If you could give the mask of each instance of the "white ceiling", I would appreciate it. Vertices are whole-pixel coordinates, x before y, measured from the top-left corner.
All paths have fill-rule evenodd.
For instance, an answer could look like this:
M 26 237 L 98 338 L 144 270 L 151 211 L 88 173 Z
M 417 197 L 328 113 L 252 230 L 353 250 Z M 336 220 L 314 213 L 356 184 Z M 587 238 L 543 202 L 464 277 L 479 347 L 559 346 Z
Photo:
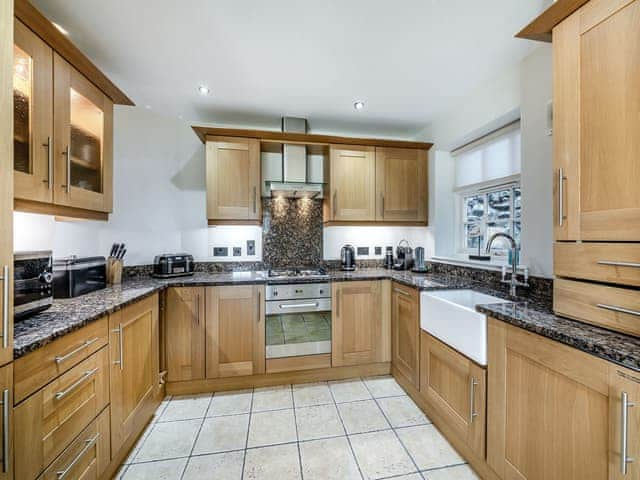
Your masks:
M 424 128 L 438 113 L 526 55 L 535 45 L 512 35 L 542 10 L 549 0 L 329 0 L 315 1 L 283 0 L 33 0 L 43 13 L 69 31 L 70 37 L 135 103 L 169 115 L 181 116 L 188 121 L 278 128 L 281 115 L 307 116 L 312 131 L 411 137 Z M 197 93 L 197 86 L 202 83 L 211 87 L 211 94 L 206 98 Z M 365 101 L 365 109 L 357 112 L 352 107 L 355 100 Z

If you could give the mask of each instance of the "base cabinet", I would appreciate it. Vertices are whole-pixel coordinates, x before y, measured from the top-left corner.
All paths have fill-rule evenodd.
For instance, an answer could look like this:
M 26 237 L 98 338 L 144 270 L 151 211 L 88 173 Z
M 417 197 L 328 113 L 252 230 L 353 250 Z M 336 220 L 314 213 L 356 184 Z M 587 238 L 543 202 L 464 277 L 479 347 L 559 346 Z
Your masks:
M 420 299 L 418 290 L 392 282 L 391 293 L 391 320 L 392 362 L 394 369 L 401 373 L 414 386 L 418 389 L 419 381 L 420 353 Z
M 420 393 L 429 404 L 445 421 L 458 437 L 480 456 L 484 458 L 485 450 L 486 418 L 486 370 L 426 332 L 420 331 Z
M 609 479 L 614 480 L 640 479 L 640 373 L 619 368 L 612 364 L 610 368 L 610 407 L 609 411 L 611 421 L 610 432 Z
M 14 444 L 12 440 L 14 433 L 14 415 L 12 406 L 13 404 L 13 363 L 0 368 L 0 394 L 1 398 L 0 405 L 2 412 L 0 419 L 0 440 L 2 447 L 0 450 L 0 480 L 10 480 L 14 478 Z

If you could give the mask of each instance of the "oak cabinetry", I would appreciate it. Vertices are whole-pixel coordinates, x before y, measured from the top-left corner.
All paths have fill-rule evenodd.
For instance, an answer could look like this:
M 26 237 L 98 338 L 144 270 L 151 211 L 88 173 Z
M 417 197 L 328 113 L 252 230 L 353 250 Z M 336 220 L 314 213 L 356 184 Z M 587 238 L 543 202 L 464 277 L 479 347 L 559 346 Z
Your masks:
M 246 286 L 230 286 L 210 287 L 206 288 L 206 378 L 218 378 L 258 374 L 265 373 L 265 338 L 264 285 L 248 285 Z
M 610 451 L 609 476 L 610 480 L 640 479 L 640 433 L 640 373 L 610 365 L 610 417 L 611 421 L 610 434 Z
M 445 420 L 449 428 L 480 457 L 485 456 L 486 414 L 486 370 L 455 350 L 424 331 L 420 331 L 420 393 L 434 410 Z
M 118 452 L 125 442 L 140 432 L 156 408 L 159 385 L 158 295 L 156 294 L 110 315 L 109 319 L 110 339 L 109 343 L 111 404 L 111 447 L 113 452 Z
M 242 223 L 260 223 L 262 218 L 261 189 L 260 185 L 261 179 L 260 143 L 257 139 L 228 137 L 207 137 L 206 151 L 207 212 L 209 224 Z
M 178 381 L 204 379 L 205 374 L 205 325 L 206 321 L 205 302 L 205 287 L 173 287 L 168 289 L 166 296 L 166 363 L 168 381 Z
M 9 364 L 0 368 L 0 467 L 0 480 L 12 480 L 14 477 L 14 435 L 15 429 L 14 425 L 13 402 L 13 364 Z
M 420 351 L 420 303 L 418 290 L 400 285 L 394 282 L 392 286 L 391 297 L 391 322 L 392 366 L 414 386 L 418 389 L 419 383 Z

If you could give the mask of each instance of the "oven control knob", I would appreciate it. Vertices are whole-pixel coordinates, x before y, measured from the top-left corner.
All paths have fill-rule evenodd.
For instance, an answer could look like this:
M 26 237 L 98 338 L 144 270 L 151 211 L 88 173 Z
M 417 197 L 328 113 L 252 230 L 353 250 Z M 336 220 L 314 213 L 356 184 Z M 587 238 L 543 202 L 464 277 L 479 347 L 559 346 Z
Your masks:
M 319 294 L 323 294 L 324 292 L 324 290 L 319 290 Z
M 296 289 L 295 292 L 296 294 L 300 294 L 304 292 L 303 291 L 302 289 Z
M 39 281 L 42 283 L 50 284 L 52 282 L 53 278 L 53 277 L 52 273 L 48 272 L 44 272 L 39 275 Z

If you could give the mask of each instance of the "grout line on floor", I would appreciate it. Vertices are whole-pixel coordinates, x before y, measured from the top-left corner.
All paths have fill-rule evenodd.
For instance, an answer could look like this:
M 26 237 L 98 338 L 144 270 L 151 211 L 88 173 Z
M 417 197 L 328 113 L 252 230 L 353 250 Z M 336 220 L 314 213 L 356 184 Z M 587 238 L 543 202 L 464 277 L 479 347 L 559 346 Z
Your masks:
M 253 405 L 255 390 L 255 388 L 251 388 L 251 396 L 249 412 L 249 417 L 247 427 L 247 431 L 242 465 L 241 480 L 244 480 L 245 470 L 246 459 L 247 453 L 248 441 L 251 425 L 251 421 L 253 409 Z
M 293 410 L 294 421 L 296 436 L 296 445 L 298 453 L 299 466 L 301 479 L 304 480 L 304 476 L 301 457 L 300 440 L 298 429 L 296 412 L 295 401 L 295 397 L 293 394 L 293 385 L 290 385 Z
M 211 406 L 213 398 L 213 393 L 209 396 L 209 401 L 205 410 L 205 417 L 202 418 L 200 425 L 192 446 L 190 452 L 189 457 L 185 463 L 182 472 L 180 476 L 180 480 L 182 480 L 190 461 L 190 459 L 193 454 L 196 445 L 198 441 L 203 427 L 206 420 L 206 414 Z

